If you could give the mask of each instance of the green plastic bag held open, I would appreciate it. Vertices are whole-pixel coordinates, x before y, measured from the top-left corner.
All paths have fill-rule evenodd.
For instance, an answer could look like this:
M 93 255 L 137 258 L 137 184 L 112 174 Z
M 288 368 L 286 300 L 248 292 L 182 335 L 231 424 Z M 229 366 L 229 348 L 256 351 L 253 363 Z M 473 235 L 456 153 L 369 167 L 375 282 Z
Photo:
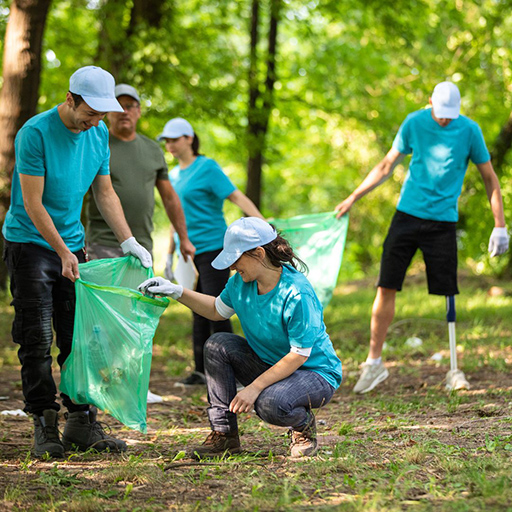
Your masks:
M 138 259 L 133 257 L 97 260 L 79 265 L 80 277 L 75 283 L 76 307 L 72 351 L 63 366 L 60 389 L 76 403 L 92 404 L 117 419 L 130 428 L 146 433 L 147 429 L 146 417 L 147 397 L 152 356 L 152 341 L 160 317 L 170 302 L 165 298 L 152 298 L 141 294 L 136 289 L 141 282 L 153 276 L 153 271 L 143 267 Z
M 293 217 L 289 219 L 276 219 L 271 222 L 290 243 L 297 254 L 308 266 L 309 270 L 307 276 L 323 306 L 326 307 L 330 300 L 336 284 L 342 261 L 349 221 L 348 213 L 339 220 L 335 218 L 336 212 L 315 214 Z

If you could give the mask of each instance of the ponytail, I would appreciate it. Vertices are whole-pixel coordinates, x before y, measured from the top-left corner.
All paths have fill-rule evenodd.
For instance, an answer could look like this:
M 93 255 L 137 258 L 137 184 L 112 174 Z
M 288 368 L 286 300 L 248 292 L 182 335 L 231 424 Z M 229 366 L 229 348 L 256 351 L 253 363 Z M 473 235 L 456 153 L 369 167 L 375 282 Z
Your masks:
M 194 156 L 200 156 L 199 149 L 200 145 L 200 141 L 198 136 L 194 133 L 193 141 L 192 142 L 191 147 Z
M 283 264 L 287 264 L 291 266 L 302 273 L 308 272 L 308 268 L 305 262 L 300 259 L 294 252 L 289 242 L 282 236 L 279 233 L 274 240 L 265 245 L 261 246 L 265 251 L 270 263 L 274 267 L 282 267 Z M 248 251 L 246 254 L 251 255 L 252 251 Z

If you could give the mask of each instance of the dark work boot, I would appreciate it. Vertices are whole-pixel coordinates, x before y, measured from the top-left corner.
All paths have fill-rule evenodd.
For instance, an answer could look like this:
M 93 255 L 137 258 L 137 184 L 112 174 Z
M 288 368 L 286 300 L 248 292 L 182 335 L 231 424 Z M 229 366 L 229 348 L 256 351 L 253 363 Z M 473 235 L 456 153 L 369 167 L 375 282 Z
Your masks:
M 240 453 L 241 450 L 240 445 L 240 441 L 238 433 L 231 434 L 214 431 L 212 431 L 201 445 L 192 449 L 192 456 L 199 459 L 203 458 L 220 457 L 225 453 L 230 454 Z
M 34 414 L 33 415 L 35 431 L 34 436 L 34 444 L 32 452 L 35 457 L 43 457 L 46 453 L 51 457 L 55 457 L 59 458 L 64 456 L 64 448 L 59 436 L 58 423 L 58 411 L 51 409 L 43 411 L 41 416 Z
M 91 408 L 89 412 L 81 411 L 66 414 L 67 420 L 62 439 L 63 445 L 67 451 L 74 449 L 81 451 L 92 449 L 99 451 L 104 451 L 108 450 L 114 452 L 126 451 L 127 447 L 125 442 L 108 435 L 105 432 L 102 425 L 96 421 L 97 412 L 96 408 Z

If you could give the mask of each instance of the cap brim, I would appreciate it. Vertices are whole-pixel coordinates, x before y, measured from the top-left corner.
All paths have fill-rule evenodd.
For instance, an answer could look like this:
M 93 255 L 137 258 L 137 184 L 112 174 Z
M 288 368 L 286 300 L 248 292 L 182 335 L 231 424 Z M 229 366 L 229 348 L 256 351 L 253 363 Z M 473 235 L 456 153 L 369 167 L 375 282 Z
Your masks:
M 218 270 L 224 270 L 228 268 L 232 265 L 241 257 L 243 253 L 239 251 L 233 253 L 222 250 L 221 252 L 211 263 L 212 267 Z
M 125 92 L 123 92 L 121 93 L 116 95 L 116 99 L 122 96 L 126 96 L 131 97 L 131 98 L 136 100 L 138 103 L 142 103 L 141 102 L 140 98 L 136 96 L 133 94 Z
M 84 101 L 86 102 L 89 107 L 99 112 L 124 112 L 123 108 L 118 101 L 114 98 L 97 98 L 85 96 L 82 96 Z
M 460 107 L 457 107 L 449 108 L 441 106 L 436 108 L 435 104 L 433 104 L 434 113 L 437 118 L 442 119 L 456 119 L 459 117 L 460 113 Z
M 179 138 L 183 136 L 192 136 L 184 133 L 180 131 L 178 132 L 164 132 L 157 137 L 157 141 L 161 141 L 165 139 L 175 139 Z

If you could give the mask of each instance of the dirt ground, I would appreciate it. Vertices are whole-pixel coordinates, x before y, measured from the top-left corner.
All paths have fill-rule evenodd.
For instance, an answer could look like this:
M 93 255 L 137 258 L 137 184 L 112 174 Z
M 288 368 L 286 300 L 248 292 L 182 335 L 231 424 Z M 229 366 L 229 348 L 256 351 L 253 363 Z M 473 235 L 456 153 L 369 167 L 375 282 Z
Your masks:
M 328 406 L 318 411 L 317 416 L 321 453 L 328 457 L 336 445 L 349 438 L 369 442 L 375 453 L 375 464 L 385 464 L 399 448 L 435 440 L 443 444 L 476 448 L 485 444 L 486 436 L 512 436 L 511 422 L 502 419 L 512 416 L 512 405 L 509 392 L 512 388 L 512 376 L 484 369 L 470 375 L 472 390 L 461 392 L 451 406 L 437 406 L 435 396 L 447 396 L 442 386 L 446 368 L 430 362 L 412 361 L 410 374 L 402 375 L 398 368 L 390 367 L 391 377 L 368 396 L 356 396 L 350 391 L 355 382 L 355 372 L 349 375 Z M 187 456 L 175 457 L 182 450 L 190 450 L 190 443 L 200 443 L 209 431 L 206 413 L 206 394 L 202 387 L 185 388 L 175 386 L 176 379 L 169 378 L 158 368 L 152 371 L 151 390 L 164 396 L 165 402 L 148 406 L 148 431 L 146 435 L 125 428 L 110 417 L 101 414 L 101 419 L 111 426 L 114 434 L 126 440 L 129 446 L 127 454 L 121 456 L 127 468 L 133 466 L 135 458 L 140 455 L 145 461 L 159 466 L 165 474 L 185 477 L 182 485 L 156 486 L 144 467 L 138 477 L 136 470 L 130 477 L 123 473 L 105 482 L 102 472 L 122 462 L 116 454 L 82 455 L 66 459 L 59 466 L 79 476 L 98 474 L 97 480 L 89 483 L 89 487 L 122 493 L 128 481 L 135 482 L 131 491 L 130 506 L 118 510 L 131 510 L 153 499 L 170 510 L 180 510 L 183 506 L 219 495 L 224 496 L 229 488 L 229 479 L 207 481 L 197 485 L 190 484 L 190 471 L 199 464 Z M 27 456 L 32 440 L 32 422 L 30 418 L 0 415 L 0 501 L 8 488 L 24 487 L 36 503 L 47 487 L 41 483 L 41 472 L 50 472 L 54 463 L 50 461 L 35 461 Z M 260 453 L 262 462 L 252 461 L 258 471 L 270 471 L 277 475 L 288 475 L 287 442 L 283 429 L 267 426 L 265 437 L 256 428 L 243 428 L 242 422 L 242 442 L 247 454 Z M 5 366 L 0 375 L 0 410 L 23 409 L 19 368 Z M 427 400 L 430 395 L 434 397 L 431 407 L 408 408 L 409 403 Z M 320 496 L 310 499 L 310 505 L 324 505 Z M 234 472 L 245 470 L 243 462 L 230 468 Z M 81 479 L 68 484 L 88 489 Z M 391 400 L 388 413 L 384 403 L 387 399 Z M 368 428 L 368 418 L 372 418 L 372 428 Z M 21 505 L 11 510 L 25 510 Z M 406 421 L 400 426 L 399 420 L 405 417 Z M 350 425 L 347 431 L 342 430 L 344 425 Z M 273 454 L 272 460 L 267 459 L 269 452 Z M 367 443 L 361 442 L 362 451 Z M 61 417 L 61 431 L 64 422 Z

